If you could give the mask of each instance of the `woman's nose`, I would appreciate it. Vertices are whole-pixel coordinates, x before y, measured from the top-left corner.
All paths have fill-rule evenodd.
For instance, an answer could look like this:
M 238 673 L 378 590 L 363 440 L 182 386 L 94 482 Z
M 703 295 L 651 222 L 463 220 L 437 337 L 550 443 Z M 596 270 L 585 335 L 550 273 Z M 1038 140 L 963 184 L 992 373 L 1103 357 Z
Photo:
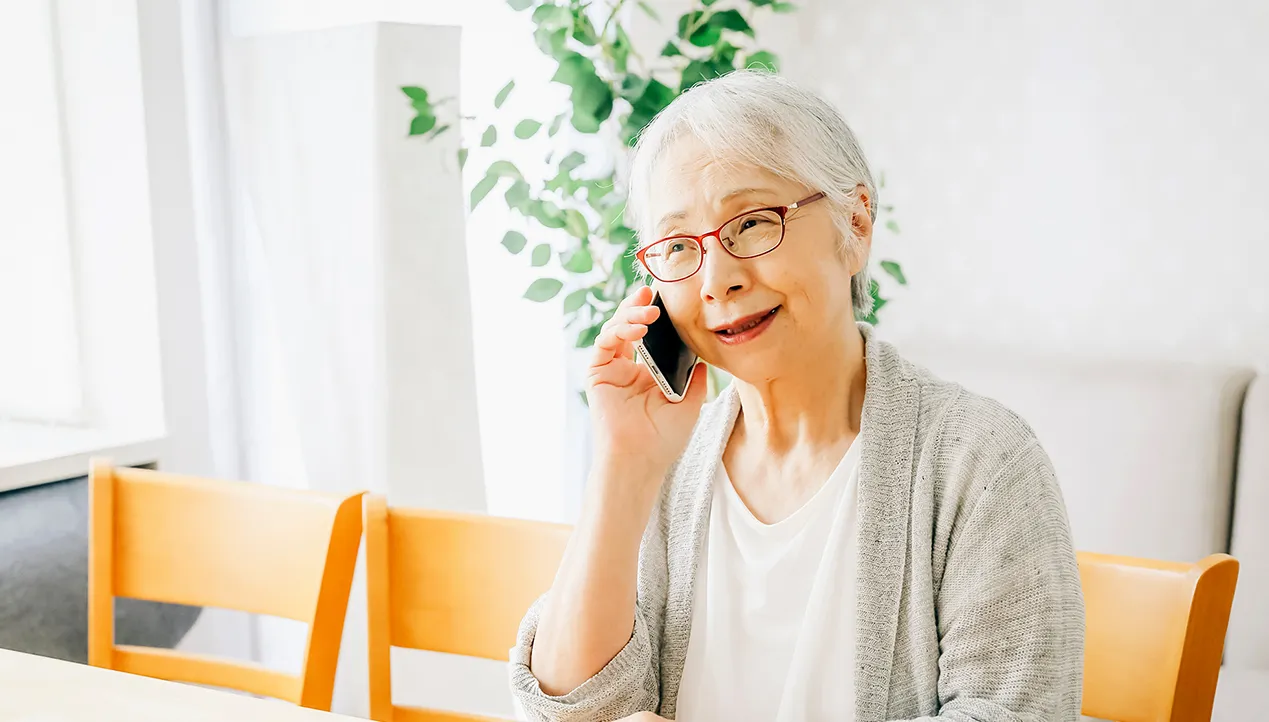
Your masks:
M 715 235 L 704 238 L 702 265 L 700 273 L 702 277 L 701 296 L 703 300 L 715 300 L 724 298 L 744 289 L 749 281 L 742 261 L 737 259 L 722 248 L 719 236 Z

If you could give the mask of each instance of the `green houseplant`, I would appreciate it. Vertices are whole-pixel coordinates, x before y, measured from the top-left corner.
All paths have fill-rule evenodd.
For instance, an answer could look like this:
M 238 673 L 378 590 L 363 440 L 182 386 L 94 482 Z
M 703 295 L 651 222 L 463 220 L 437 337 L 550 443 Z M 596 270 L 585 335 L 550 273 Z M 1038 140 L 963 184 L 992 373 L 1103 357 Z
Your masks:
M 778 72 L 779 58 L 759 45 L 752 23 L 760 13 L 791 13 L 797 6 L 776 0 L 698 0 L 669 27 L 670 32 L 656 57 L 646 57 L 635 50 L 626 29 L 631 5 L 660 22 L 654 9 L 642 0 L 506 0 L 513 10 L 531 12 L 536 46 L 558 65 L 551 81 L 570 87 L 569 104 L 552 118 L 523 118 L 514 127 L 515 138 L 525 140 L 544 132 L 553 138 L 566 123 L 581 134 L 599 134 L 610 141 L 615 154 L 634 144 L 641 129 L 679 94 L 696 84 L 740 68 L 763 68 Z M 563 293 L 563 309 L 568 326 L 576 331 L 576 346 L 589 347 L 637 279 L 633 254 L 637 244 L 635 232 L 624 224 L 625 192 L 616 170 L 600 174 L 581 172 L 587 157 L 577 150 L 551 153 L 545 178 L 528 178 L 509 160 L 494 160 L 469 192 L 472 210 L 497 189 L 508 207 L 523 215 L 545 240 L 532 241 L 522 232 L 509 229 L 500 241 L 510 253 L 527 255 L 530 266 L 542 273 L 526 287 L 525 298 L 544 303 Z M 444 100 L 432 101 L 423 87 L 402 87 L 416 112 L 409 133 L 431 138 L 450 127 L 439 123 L 435 110 Z M 901 285 L 907 282 L 898 262 L 879 258 L 873 262 L 890 280 Z M 480 147 L 494 147 L 505 141 L 492 123 L 481 133 Z M 874 273 L 872 324 L 887 301 Z M 511 80 L 493 98 L 494 112 L 501 108 L 516 86 Z M 889 231 L 898 232 L 891 205 L 878 208 Z M 467 150 L 461 150 L 459 160 L 464 164 Z

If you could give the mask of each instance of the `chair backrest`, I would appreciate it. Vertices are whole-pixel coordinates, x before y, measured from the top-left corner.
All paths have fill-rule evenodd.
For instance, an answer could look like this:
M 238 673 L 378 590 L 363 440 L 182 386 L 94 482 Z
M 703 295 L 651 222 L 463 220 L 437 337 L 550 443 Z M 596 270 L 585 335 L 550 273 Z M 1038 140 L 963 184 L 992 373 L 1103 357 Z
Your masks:
M 1238 574 L 1238 562 L 1226 554 L 1213 554 L 1192 565 L 1089 553 L 1078 554 L 1086 612 L 1086 635 L 1082 710 L 1084 715 L 1121 722 L 1197 721 L 1210 719 L 1224 640 Z
M 345 614 L 361 535 L 360 493 L 346 496 L 276 488 L 253 483 L 221 481 L 113 466 L 102 460 L 93 460 L 90 475 L 88 649 L 90 665 L 159 678 L 240 690 L 329 711 Z M 310 625 L 302 672 L 296 676 L 248 664 L 167 650 L 114 645 L 114 597 L 226 608 L 296 620 Z
M 550 588 L 571 531 L 570 526 L 469 514 L 387 507 L 384 497 L 369 494 L 365 501 L 370 693 L 370 716 L 380 722 L 431 722 L 486 719 L 474 716 L 393 706 L 391 688 L 390 650 L 393 646 L 505 661 L 515 640 L 519 622 L 530 605 Z

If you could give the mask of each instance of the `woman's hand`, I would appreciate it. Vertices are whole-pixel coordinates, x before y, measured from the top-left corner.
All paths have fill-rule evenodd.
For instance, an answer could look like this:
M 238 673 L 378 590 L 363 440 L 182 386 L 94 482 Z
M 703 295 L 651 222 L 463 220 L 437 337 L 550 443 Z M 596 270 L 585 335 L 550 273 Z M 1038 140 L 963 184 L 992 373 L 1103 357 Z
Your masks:
M 668 722 L 666 719 L 650 712 L 640 712 L 617 721 L 618 722 Z
M 596 465 L 614 464 L 647 472 L 644 477 L 658 482 L 683 449 L 699 414 L 706 395 L 706 373 L 698 367 L 682 403 L 670 403 L 661 392 L 648 368 L 635 362 L 633 342 L 646 336 L 648 325 L 658 318 L 661 309 L 651 304 L 653 293 L 649 287 L 641 287 L 622 302 L 612 318 L 604 326 L 596 341 L 588 376 L 587 393 L 594 429 L 596 449 Z

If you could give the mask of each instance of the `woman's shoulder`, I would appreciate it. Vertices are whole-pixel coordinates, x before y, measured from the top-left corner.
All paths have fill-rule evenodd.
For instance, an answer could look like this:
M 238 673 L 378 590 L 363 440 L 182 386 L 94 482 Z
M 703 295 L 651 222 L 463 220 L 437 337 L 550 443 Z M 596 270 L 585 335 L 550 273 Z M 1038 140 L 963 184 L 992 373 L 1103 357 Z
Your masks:
M 911 362 L 904 362 L 908 372 L 916 382 L 919 390 L 918 440 L 984 448 L 1015 449 L 1037 443 L 1036 433 L 1022 416 L 998 400 L 969 390 L 956 381 L 942 378 L 921 365 Z
M 947 483 L 946 488 L 950 489 L 972 482 L 969 486 L 981 488 L 984 482 L 998 478 L 1020 464 L 1043 467 L 1051 476 L 1051 465 L 1034 430 L 1022 416 L 996 399 L 971 391 L 955 381 L 944 379 L 913 363 L 911 368 L 920 390 L 920 408 L 916 442 L 919 455 L 931 464 L 934 471 L 949 482 L 954 478 L 964 483 Z

